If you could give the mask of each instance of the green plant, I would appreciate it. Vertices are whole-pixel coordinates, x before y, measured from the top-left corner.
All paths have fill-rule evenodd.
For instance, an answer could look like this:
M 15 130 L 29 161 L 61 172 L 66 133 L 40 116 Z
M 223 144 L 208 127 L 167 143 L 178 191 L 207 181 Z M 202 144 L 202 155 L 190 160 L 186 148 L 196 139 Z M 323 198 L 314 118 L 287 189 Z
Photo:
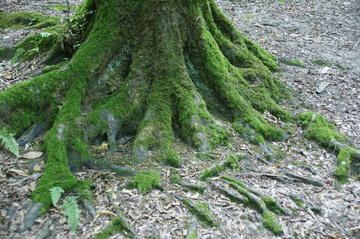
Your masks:
M 143 171 L 145 172 L 140 172 L 136 174 L 132 182 L 131 183 L 130 187 L 138 189 L 140 194 L 144 194 L 149 191 L 153 188 L 161 188 L 162 181 L 158 172 Z
M 68 223 L 70 224 L 72 231 L 76 231 L 78 225 L 80 212 L 76 200 L 79 197 L 75 196 L 70 196 L 63 204 L 61 208 L 66 211 L 65 212 L 65 216 L 66 215 L 68 219 Z M 65 192 L 64 191 L 61 187 L 54 187 L 50 189 L 51 197 L 53 205 L 56 206 L 56 205 L 61 197 L 61 194 Z
M 77 12 L 76 10 L 76 15 L 74 16 L 70 19 L 70 11 L 71 7 L 68 0 L 66 1 L 67 5 L 68 12 L 67 19 L 67 25 L 65 29 L 64 30 L 63 37 L 61 41 L 61 47 L 64 52 L 67 52 L 72 55 L 75 53 L 85 39 L 86 35 L 86 30 L 89 24 L 89 19 L 90 15 L 94 14 L 96 12 L 93 10 L 85 10 L 80 8 Z
M 14 137 L 15 134 L 11 133 L 9 133 L 5 127 L 0 131 L 0 140 L 4 148 L 8 150 L 12 153 L 17 157 L 19 156 L 19 152 L 18 145 Z
M 15 55 L 14 56 L 11 60 L 11 66 L 12 66 L 17 62 L 20 60 L 21 55 L 25 52 L 26 52 L 24 48 L 18 48 L 16 51 Z

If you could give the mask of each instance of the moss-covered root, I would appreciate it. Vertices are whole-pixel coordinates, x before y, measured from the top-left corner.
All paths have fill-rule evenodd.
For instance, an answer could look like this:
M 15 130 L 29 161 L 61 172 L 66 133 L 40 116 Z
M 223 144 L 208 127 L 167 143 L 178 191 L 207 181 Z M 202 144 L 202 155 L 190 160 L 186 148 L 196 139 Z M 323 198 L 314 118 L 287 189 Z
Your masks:
M 240 195 L 237 194 L 230 191 L 229 190 L 219 186 L 212 182 L 209 183 L 216 188 L 219 192 L 227 197 L 234 202 L 243 204 L 254 209 L 258 212 L 263 215 L 263 226 L 271 231 L 276 235 L 280 235 L 282 232 L 282 227 L 276 222 L 275 215 L 271 212 L 273 212 L 279 215 L 286 215 L 288 214 L 285 209 L 282 208 L 273 198 L 269 197 L 264 197 L 259 193 L 252 190 L 247 190 L 243 183 L 229 177 L 225 177 L 226 180 L 230 181 L 229 185 L 237 191 Z
M 351 161 L 350 160 L 352 156 L 355 152 L 355 149 L 347 146 L 348 147 L 343 147 L 340 151 L 337 157 L 338 163 L 338 168 L 335 170 L 334 170 L 333 174 L 341 184 L 342 182 L 343 184 L 347 182 L 347 177 L 349 176 L 350 164 Z
M 325 118 L 318 114 L 313 112 L 305 112 L 307 113 L 302 113 L 297 116 L 300 120 L 300 124 L 306 129 L 305 136 L 306 138 L 314 140 L 323 146 L 328 147 L 335 148 L 333 143 L 331 143 L 332 140 L 341 141 L 345 140 L 347 138 L 346 136 L 336 132 L 336 127 L 332 124 L 328 122 Z
M 185 181 L 181 179 L 180 175 L 178 175 L 178 171 L 176 170 L 172 170 L 171 174 L 170 179 L 171 182 L 176 183 L 183 187 L 186 190 L 195 191 L 201 193 L 203 193 L 205 190 L 205 186 L 200 184 L 193 184 Z
M 271 212 L 270 211 L 266 211 L 262 214 L 263 216 L 263 221 L 262 219 L 263 226 L 271 231 L 276 235 L 280 235 L 283 233 L 283 229 L 282 229 L 281 225 L 279 225 L 276 221 L 275 215 Z
M 256 209 L 260 212 L 263 212 L 269 210 L 273 212 L 278 215 L 288 215 L 288 213 L 276 200 L 271 197 L 262 195 L 262 194 L 255 190 L 245 185 L 244 183 L 237 180 L 231 177 L 227 176 L 225 176 L 221 177 L 221 178 L 231 183 L 228 184 L 233 188 L 237 190 L 241 195 L 245 197 L 244 205 L 246 203 L 250 206 Z
M 189 199 L 186 199 L 179 196 L 176 196 L 176 198 L 183 202 L 188 208 L 191 213 L 196 216 L 199 220 L 203 222 L 205 226 L 215 227 L 219 227 L 219 223 L 215 217 L 210 211 L 207 204 L 203 203 L 196 203 Z
M 247 155 L 242 154 L 234 154 L 236 155 L 232 155 L 225 160 L 217 164 L 216 164 L 209 168 L 203 171 L 200 176 L 200 180 L 205 181 L 207 178 L 212 177 L 217 175 L 222 171 L 226 170 L 228 168 L 236 169 L 240 170 L 242 169 L 238 162 L 238 160 L 240 160 Z
M 284 174 L 288 176 L 299 180 L 304 183 L 313 185 L 319 187 L 323 187 L 324 185 L 324 183 L 318 180 L 310 178 L 311 177 L 305 177 L 298 175 L 285 171 Z
M 360 169 L 357 165 L 360 161 L 360 150 L 347 145 L 347 136 L 336 132 L 336 127 L 332 124 L 328 122 L 325 118 L 318 114 L 313 112 L 307 112 L 298 115 L 301 124 L 306 130 L 305 137 L 314 140 L 324 147 L 329 147 L 333 149 L 338 152 L 338 167 L 333 173 L 336 178 L 342 183 L 346 182 L 350 172 L 350 168 L 352 171 L 355 175 L 360 175 Z
M 285 120 L 289 120 L 293 117 L 274 102 L 273 98 L 281 98 L 279 83 L 272 76 L 270 70 L 265 66 L 263 62 L 274 62 L 269 54 L 261 54 L 260 48 L 250 44 L 232 25 L 228 23 L 215 5 L 211 2 L 207 7 L 205 3 L 200 9 L 194 8 L 194 15 L 204 17 L 198 19 L 197 28 L 191 39 L 186 47 L 189 54 L 188 65 L 190 76 L 197 83 L 198 87 L 204 89 L 204 85 L 211 88 L 207 93 L 211 92 L 220 98 L 224 106 L 228 108 L 230 118 L 235 116 L 236 130 L 248 137 L 250 141 L 257 143 L 264 142 L 263 138 L 278 139 L 285 133 L 268 123 L 260 114 L 266 110 L 275 115 Z M 246 74 L 239 68 L 253 68 L 252 77 L 246 77 L 259 80 L 258 84 L 253 84 L 244 79 Z M 218 22 L 227 23 L 219 26 L 213 22 L 220 23 Z M 259 60 L 260 55 L 265 59 Z
M 163 183 L 158 172 L 143 171 L 138 173 L 134 176 L 133 180 L 130 184 L 131 189 L 132 188 L 137 188 L 140 194 L 144 194 L 149 191 L 155 188 L 162 190 L 163 190 Z
M 187 239 L 196 239 L 197 237 L 197 233 L 198 225 L 196 220 L 194 220 L 190 225 L 187 231 L 186 238 Z
M 111 224 L 101 232 L 94 237 L 96 239 L 106 239 L 110 237 L 117 232 L 124 234 L 127 238 L 138 238 L 136 235 L 135 231 L 133 229 L 122 214 L 123 213 L 117 213 L 117 217 L 116 217 L 111 220 Z

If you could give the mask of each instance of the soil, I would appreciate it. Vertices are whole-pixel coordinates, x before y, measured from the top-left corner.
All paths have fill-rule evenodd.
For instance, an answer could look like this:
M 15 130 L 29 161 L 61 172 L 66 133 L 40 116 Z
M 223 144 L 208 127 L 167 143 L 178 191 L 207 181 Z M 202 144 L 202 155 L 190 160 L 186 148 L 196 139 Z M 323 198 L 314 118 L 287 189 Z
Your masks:
M 35 188 L 44 166 L 43 157 L 16 158 L 7 152 L 0 152 L 0 238 L 90 238 L 108 225 L 115 211 L 122 211 L 139 238 L 184 238 L 191 223 L 197 222 L 198 238 L 360 238 L 360 182 L 351 176 L 347 184 L 341 185 L 333 178 L 332 173 L 337 166 L 336 156 L 332 150 L 322 148 L 302 136 L 303 130 L 295 125 L 295 133 L 283 142 L 272 142 L 267 145 L 274 157 L 274 162 L 267 163 L 257 160 L 258 156 L 265 159 L 265 152 L 257 147 L 247 144 L 234 133 L 232 145 L 215 150 L 209 159 L 202 159 L 189 147 L 181 142 L 175 144 L 185 165 L 178 172 L 184 181 L 205 185 L 205 193 L 188 191 L 176 184 L 170 182 L 170 174 L 176 169 L 152 164 L 141 164 L 141 170 L 156 170 L 160 172 L 166 191 L 154 190 L 142 196 L 136 190 L 122 187 L 131 179 L 105 171 L 99 172 L 85 169 L 75 175 L 80 179 L 86 179 L 94 182 L 94 207 L 99 216 L 92 219 L 87 211 L 82 209 L 77 232 L 72 232 L 61 207 L 57 206 L 38 218 L 32 228 L 20 234 L 18 230 L 31 203 L 29 193 Z M 296 98 L 293 106 L 283 105 L 294 114 L 306 111 L 314 111 L 321 114 L 337 126 L 340 132 L 349 136 L 352 146 L 360 149 L 360 14 L 360 2 L 356 0 L 306 0 L 270 1 L 266 0 L 230 1 L 215 1 L 225 13 L 244 34 L 280 59 L 279 63 L 281 70 L 275 73 L 277 77 L 288 84 L 294 91 Z M 276 237 L 262 226 L 261 215 L 252 209 L 233 202 L 218 192 L 209 184 L 198 180 L 202 171 L 237 153 L 248 153 L 240 163 L 244 171 L 228 170 L 221 175 L 229 175 L 243 181 L 248 187 L 277 200 L 290 215 L 276 217 L 278 222 L 283 228 L 284 234 Z M 50 5 L 67 3 L 63 0 L 53 1 L 13 1 L 5 0 L 0 2 L 0 9 L 5 12 L 34 11 L 67 17 L 66 13 L 53 10 Z M 0 91 L 20 81 L 29 80 L 33 71 L 38 70 L 27 67 L 29 63 L 10 65 L 10 60 L 2 60 L 0 75 Z M 208 204 L 211 211 L 220 223 L 220 227 L 207 227 L 199 223 L 177 196 Z M 25 28 L 18 30 L 0 30 L 0 47 L 11 47 L 35 30 Z M 285 178 L 286 171 L 324 183 L 321 187 L 303 183 L 292 184 L 279 182 L 265 175 L 279 175 Z M 92 150 L 95 157 L 117 160 L 129 156 L 125 147 L 132 141 L 123 140 L 123 154 L 115 154 L 101 148 Z M 39 149 L 43 135 L 21 150 L 21 154 Z M 211 179 L 218 186 L 226 186 L 217 176 Z M 304 65 L 288 65 L 293 59 L 301 61 Z M 304 204 L 295 204 L 294 197 L 304 200 Z M 111 238 L 128 238 L 120 233 Z M 73 0 L 70 4 L 75 5 L 82 1 Z M 278 121 L 269 115 L 265 115 L 269 120 Z M 45 236 L 49 229 L 50 235 Z

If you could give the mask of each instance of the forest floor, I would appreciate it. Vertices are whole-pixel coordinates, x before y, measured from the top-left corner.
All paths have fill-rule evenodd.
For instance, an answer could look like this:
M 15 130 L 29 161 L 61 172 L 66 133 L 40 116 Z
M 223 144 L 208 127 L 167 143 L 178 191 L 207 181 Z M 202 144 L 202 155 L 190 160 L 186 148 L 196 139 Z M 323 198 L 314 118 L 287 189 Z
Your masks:
M 336 156 L 332 150 L 322 148 L 302 136 L 303 129 L 293 124 L 296 132 L 284 141 L 267 143 L 273 162 L 265 163 L 257 159 L 266 157 L 264 151 L 256 146 L 247 144 L 234 133 L 232 145 L 214 150 L 212 159 L 202 159 L 193 149 L 179 141 L 175 144 L 185 165 L 177 171 L 184 181 L 194 184 L 201 184 L 207 189 L 202 193 L 187 191 L 179 185 L 170 181 L 174 168 L 142 163 L 141 170 L 155 170 L 160 171 L 165 191 L 154 190 L 142 196 L 136 190 L 122 187 L 131 179 L 117 176 L 111 172 L 87 170 L 76 173 L 76 177 L 93 181 L 96 185 L 93 191 L 95 199 L 94 208 L 100 215 L 93 220 L 84 209 L 81 213 L 77 232 L 72 232 L 61 208 L 55 207 L 37 219 L 33 228 L 19 235 L 18 231 L 30 202 L 29 193 L 35 188 L 44 166 L 41 157 L 31 156 L 17 159 L 6 152 L 0 152 L 0 238 L 45 238 L 45 232 L 50 231 L 48 238 L 90 238 L 108 225 L 115 211 L 121 210 L 139 238 L 184 238 L 193 221 L 197 224 L 198 238 L 360 238 L 360 180 L 351 177 L 345 185 L 339 184 L 332 175 L 337 166 Z M 244 34 L 281 60 L 281 71 L 274 74 L 292 88 L 296 97 L 294 105 L 284 107 L 295 114 L 306 111 L 318 112 L 338 127 L 339 131 L 351 139 L 352 146 L 360 149 L 360 2 L 356 0 L 302 0 L 272 1 L 266 0 L 229 2 L 221 0 L 216 2 L 226 14 Z M 283 229 L 283 234 L 277 237 L 263 227 L 260 214 L 254 209 L 232 202 L 209 183 L 198 180 L 203 170 L 219 163 L 230 156 L 246 152 L 246 157 L 240 161 L 241 171 L 228 169 L 220 173 L 241 180 L 248 188 L 275 199 L 289 214 L 275 217 Z M 0 9 L 5 12 L 26 11 L 37 11 L 49 15 L 67 16 L 49 7 L 54 4 L 66 4 L 65 0 L 49 1 L 13 1 L 5 0 L 0 2 Z M 30 78 L 31 69 L 25 64 L 11 66 L 9 59 L 0 62 L 0 90 Z M 220 227 L 208 227 L 198 221 L 176 196 L 207 204 L 219 223 Z M 34 30 L 28 29 L 0 30 L 0 47 L 13 46 Z M 94 149 L 94 157 L 116 159 L 130 156 L 126 149 L 128 142 L 122 145 L 124 153 L 119 155 L 100 149 Z M 322 182 L 323 187 L 302 183 L 288 176 L 287 172 Z M 37 150 L 43 138 L 39 137 L 20 153 Z M 212 183 L 230 190 L 219 177 L 212 177 Z M 301 61 L 303 65 L 288 65 L 293 59 Z M 281 182 L 274 180 L 275 176 L 289 180 Z M 120 233 L 111 238 L 128 238 Z M 268 119 L 280 123 L 277 119 L 265 114 Z M 74 5 L 82 1 L 69 1 Z

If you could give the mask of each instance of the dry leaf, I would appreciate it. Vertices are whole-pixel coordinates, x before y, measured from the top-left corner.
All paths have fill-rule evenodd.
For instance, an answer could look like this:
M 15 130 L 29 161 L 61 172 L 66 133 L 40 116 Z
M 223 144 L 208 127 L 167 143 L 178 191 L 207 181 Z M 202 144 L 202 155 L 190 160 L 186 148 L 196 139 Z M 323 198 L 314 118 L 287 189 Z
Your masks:
M 21 170 L 11 169 L 10 168 L 8 172 L 11 173 L 17 174 L 23 176 L 27 176 L 29 175 L 25 172 Z
M 41 172 L 43 170 L 44 166 L 44 162 L 42 160 L 40 163 L 36 164 L 33 168 L 34 171 L 37 172 Z
M 43 154 L 43 152 L 37 151 L 31 151 L 27 153 L 26 153 L 19 158 L 31 159 L 35 159 L 41 157 Z
M 108 143 L 104 143 L 99 146 L 96 146 L 92 145 L 92 148 L 97 149 L 104 150 L 108 148 Z

